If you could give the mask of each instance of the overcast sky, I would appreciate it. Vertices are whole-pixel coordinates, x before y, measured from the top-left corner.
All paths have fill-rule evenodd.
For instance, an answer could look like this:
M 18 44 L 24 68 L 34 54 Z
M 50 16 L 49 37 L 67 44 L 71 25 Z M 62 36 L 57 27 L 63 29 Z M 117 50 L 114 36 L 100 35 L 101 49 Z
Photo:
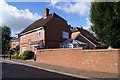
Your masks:
M 66 20 L 67 20 L 68 24 L 70 24 L 74 27 L 79 26 L 83 26 L 83 28 L 89 28 L 91 24 L 90 19 L 89 21 L 90 17 L 90 12 L 89 14 L 90 6 L 90 0 L 88 0 L 88 2 L 59 2 L 59 0 L 51 0 L 47 2 L 5 2 L 4 0 L 0 0 L 0 19 L 3 19 L 1 20 L 0 21 L 0 25 L 6 25 L 10 27 L 12 31 L 12 36 L 13 36 L 17 33 L 19 33 L 28 26 L 32 23 L 38 19 L 39 19 L 44 16 L 43 15 L 44 8 L 49 8 L 50 12 L 50 13 L 54 12 L 61 16 L 62 17 Z

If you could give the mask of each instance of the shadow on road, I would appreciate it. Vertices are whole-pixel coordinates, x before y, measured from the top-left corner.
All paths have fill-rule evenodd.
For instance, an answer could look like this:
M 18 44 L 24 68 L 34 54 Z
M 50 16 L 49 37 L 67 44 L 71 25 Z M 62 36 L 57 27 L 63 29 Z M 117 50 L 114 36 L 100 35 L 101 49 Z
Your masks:
M 47 71 L 38 69 L 36 68 L 31 67 L 23 65 L 18 64 L 8 63 L 3 62 L 2 65 L 2 80 L 6 80 L 10 79 L 11 80 L 15 79 L 18 80 L 18 79 L 22 80 L 20 79 L 24 80 L 22 79 L 27 80 L 37 80 L 35 79 L 39 80 L 43 79 L 58 80 L 87 80 L 85 79 L 84 79 L 80 78 L 82 79 L 78 78 L 80 79 L 73 77 L 60 74 Z

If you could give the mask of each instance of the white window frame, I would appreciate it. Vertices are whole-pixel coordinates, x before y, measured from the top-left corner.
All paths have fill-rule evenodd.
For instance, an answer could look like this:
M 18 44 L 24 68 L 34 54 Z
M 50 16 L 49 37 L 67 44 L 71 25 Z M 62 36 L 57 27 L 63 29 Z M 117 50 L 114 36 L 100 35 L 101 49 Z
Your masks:
M 23 35 L 22 38 L 22 40 L 25 40 L 25 35 Z
M 41 32 L 39 31 L 37 31 L 37 37 L 40 37 Z
M 26 47 L 22 47 L 22 51 L 23 53 L 26 49 Z
M 62 37 L 68 39 L 69 37 L 69 33 L 68 32 L 64 32 L 64 30 L 62 33 Z

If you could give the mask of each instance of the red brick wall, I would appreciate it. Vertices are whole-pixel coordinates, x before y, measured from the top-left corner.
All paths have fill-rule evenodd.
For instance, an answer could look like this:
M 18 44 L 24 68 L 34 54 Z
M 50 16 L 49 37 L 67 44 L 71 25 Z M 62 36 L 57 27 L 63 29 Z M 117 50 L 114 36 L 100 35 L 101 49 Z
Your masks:
M 42 63 L 53 65 L 61 66 L 64 67 L 73 68 L 85 70 L 96 71 L 100 72 L 113 73 L 118 73 L 118 53 L 120 50 L 120 49 L 104 50 L 88 50 L 72 49 L 47 49 L 45 50 L 41 50 L 43 51 L 37 50 L 37 62 Z
M 32 42 L 40 40 L 44 40 L 44 27 L 42 30 L 38 30 L 42 33 L 40 33 L 40 37 L 37 37 L 37 31 L 27 34 L 25 34 L 25 39 L 23 40 L 21 35 L 20 39 L 20 54 L 22 51 L 22 47 L 26 47 L 26 50 L 28 50 L 28 41 L 30 40 Z
M 60 19 L 56 18 L 52 18 L 45 26 L 46 26 L 45 29 L 45 44 L 46 48 L 59 48 L 60 47 L 60 43 L 61 43 L 65 40 L 67 40 L 63 38 L 62 32 L 64 31 L 69 33 L 69 38 L 71 38 L 71 31 L 67 23 L 67 22 L 64 21 Z

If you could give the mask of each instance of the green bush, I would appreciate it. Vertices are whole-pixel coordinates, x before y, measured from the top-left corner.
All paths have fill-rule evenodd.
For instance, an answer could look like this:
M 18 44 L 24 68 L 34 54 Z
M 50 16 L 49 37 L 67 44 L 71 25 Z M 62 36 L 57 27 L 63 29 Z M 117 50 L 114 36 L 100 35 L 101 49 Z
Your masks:
M 17 51 L 13 54 L 15 55 L 12 55 L 12 58 L 15 59 L 22 59 L 20 60 L 32 59 L 34 56 L 34 52 L 32 51 L 27 50 L 23 52 L 24 53 L 19 54 L 18 55 L 19 51 Z
M 19 54 L 19 51 L 14 51 L 13 55 L 14 54 Z
M 25 56 L 19 56 L 18 59 L 25 60 Z
M 12 48 L 7 52 L 12 55 L 17 54 L 19 54 L 19 46 L 19 45 L 15 47 L 17 48 Z
M 15 54 L 11 56 L 13 59 L 18 59 L 19 58 L 18 54 Z
M 34 56 L 34 52 L 32 51 L 27 50 L 25 51 L 24 52 L 22 56 L 26 57 L 24 58 L 27 59 L 32 59 Z
M 20 49 L 20 45 L 17 45 L 14 49 L 15 51 L 19 51 Z

